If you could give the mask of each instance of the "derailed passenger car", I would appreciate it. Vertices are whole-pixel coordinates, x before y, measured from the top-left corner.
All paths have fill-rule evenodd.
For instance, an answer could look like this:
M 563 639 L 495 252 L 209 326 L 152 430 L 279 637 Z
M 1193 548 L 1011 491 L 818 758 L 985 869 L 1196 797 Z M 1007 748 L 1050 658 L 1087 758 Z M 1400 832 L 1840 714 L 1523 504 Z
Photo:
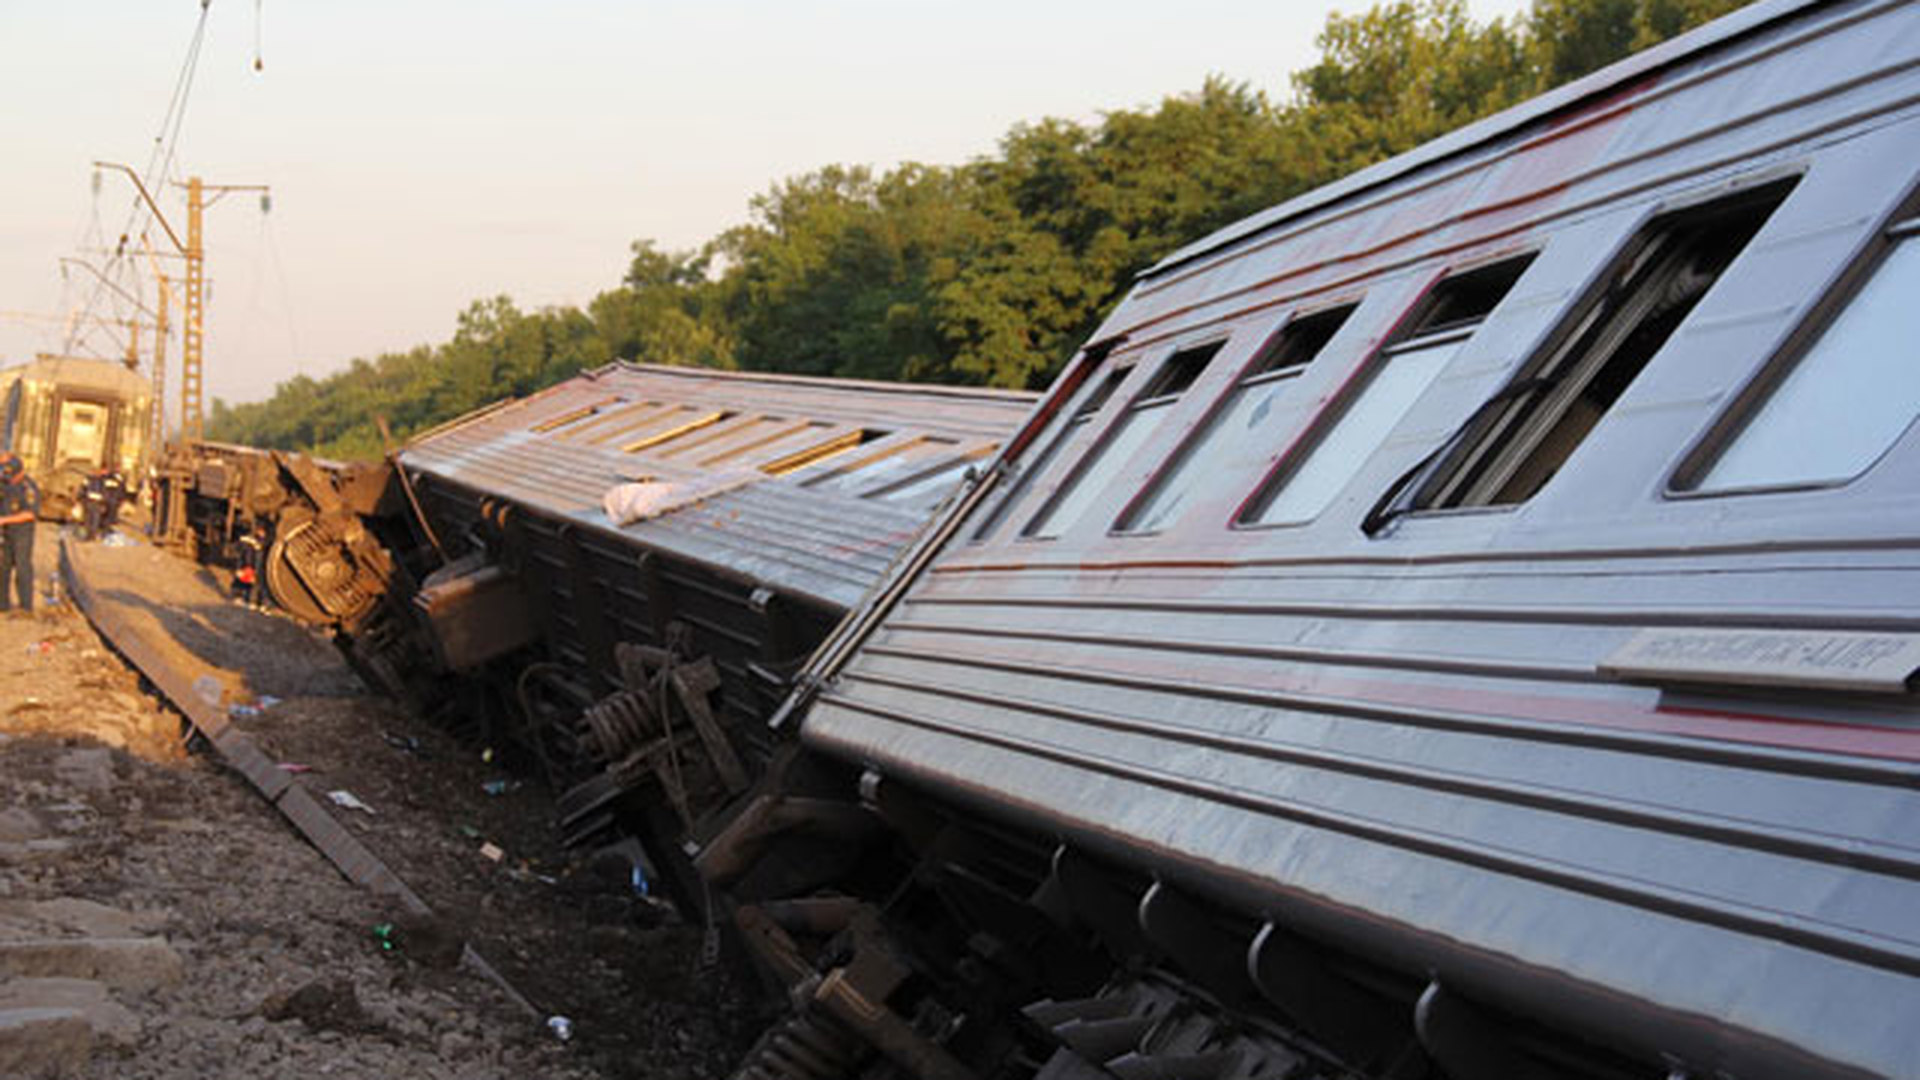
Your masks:
M 411 543 L 389 522 L 393 548 L 403 551 L 399 609 L 349 635 L 348 651 L 369 678 L 494 744 L 521 746 L 562 792 L 566 838 L 581 845 L 639 833 L 683 904 L 704 911 L 704 892 L 683 863 L 681 839 L 759 777 L 776 752 L 765 723 L 785 695 L 790 676 L 970 472 L 989 460 L 1034 402 L 1033 394 L 756 374 L 617 363 L 423 434 L 397 456 L 398 473 L 417 533 Z
M 1920 245 L 1920 8 L 1909 3 L 1763 3 L 1550 95 L 1221 231 L 1145 273 L 995 463 L 821 650 L 777 720 L 807 751 L 773 771 L 696 860 L 798 1008 L 742 1072 L 754 1078 L 885 1074 L 1074 1077 L 1920 1077 L 1920 712 L 1911 693 L 1920 658 L 1920 371 L 1912 359 Z

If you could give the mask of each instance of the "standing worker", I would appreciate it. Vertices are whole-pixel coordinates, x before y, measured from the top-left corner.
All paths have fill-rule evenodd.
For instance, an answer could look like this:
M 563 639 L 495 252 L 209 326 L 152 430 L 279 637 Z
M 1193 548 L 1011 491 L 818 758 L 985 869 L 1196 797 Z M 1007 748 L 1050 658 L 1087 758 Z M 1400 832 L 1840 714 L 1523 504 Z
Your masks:
M 82 524 L 82 540 L 89 542 L 97 540 L 101 537 L 107 514 L 107 503 L 108 497 L 106 481 L 111 469 L 104 464 L 87 476 L 82 486 L 81 497 L 83 515 Z
M 83 514 L 82 539 L 88 541 L 99 540 L 115 528 L 119 510 L 126 493 L 125 483 L 118 472 L 109 465 L 103 464 L 86 478 L 81 494 Z
M 6 591 L 10 580 L 15 587 L 15 594 L 22 612 L 31 612 L 33 605 L 33 547 L 35 523 L 39 507 L 39 492 L 35 482 L 25 475 L 21 459 L 9 452 L 0 452 L 0 612 L 12 610 Z
M 105 495 L 103 530 L 110 535 L 117 525 L 119 512 L 129 495 L 125 479 L 117 469 L 107 465 L 102 483 Z
M 236 571 L 235 582 L 243 603 L 251 610 L 266 611 L 263 576 L 265 547 L 262 536 L 263 527 L 256 523 L 245 527 L 237 542 L 240 564 Z

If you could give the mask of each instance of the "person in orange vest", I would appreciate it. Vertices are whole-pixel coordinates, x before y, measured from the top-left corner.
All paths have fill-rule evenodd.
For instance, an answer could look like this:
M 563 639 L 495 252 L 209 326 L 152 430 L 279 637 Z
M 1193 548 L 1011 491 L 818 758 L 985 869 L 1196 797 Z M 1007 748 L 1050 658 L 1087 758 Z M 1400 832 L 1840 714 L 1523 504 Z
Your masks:
M 260 579 L 264 568 L 264 545 L 260 536 L 260 526 L 248 526 L 236 542 L 239 550 L 239 564 L 234 577 L 236 589 L 245 605 L 252 610 L 265 610 L 264 582 Z
M 10 452 L 0 452 L 0 613 L 13 610 L 7 594 L 8 583 L 13 584 L 20 611 L 31 612 L 33 605 L 33 553 L 35 524 L 39 508 L 39 492 L 33 478 L 26 476 L 20 458 Z

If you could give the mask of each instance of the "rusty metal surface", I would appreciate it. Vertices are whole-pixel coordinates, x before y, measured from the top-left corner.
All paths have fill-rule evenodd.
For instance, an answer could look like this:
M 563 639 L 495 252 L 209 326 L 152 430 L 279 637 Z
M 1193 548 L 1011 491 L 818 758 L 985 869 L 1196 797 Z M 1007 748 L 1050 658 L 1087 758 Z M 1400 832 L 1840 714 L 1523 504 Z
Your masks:
M 1146 278 L 1099 332 L 1128 338 L 1106 363 L 1135 368 L 1109 403 L 1073 432 L 1071 401 L 1028 457 L 1031 474 L 991 495 L 873 625 L 845 667 L 814 672 L 824 688 L 801 728 L 806 745 L 1204 897 L 1211 903 L 1539 1023 L 1694 1074 L 1920 1077 L 1920 1030 L 1887 1019 L 1920 1012 L 1920 859 L 1907 825 L 1920 817 L 1920 710 L 1905 678 L 1880 679 L 1872 694 L 1798 677 L 1787 694 L 1698 676 L 1680 685 L 1630 685 L 1605 663 L 1643 631 L 1898 636 L 1920 632 L 1920 428 L 1911 428 L 1859 479 L 1825 488 L 1696 497 L 1666 490 L 1677 468 L 1826 306 L 1889 222 L 1911 215 L 1920 159 L 1920 7 L 1907 3 L 1772 4 L 1648 61 L 1594 77 L 1577 109 L 1540 131 L 1534 107 L 1235 228 Z M 1784 176 L 1795 186 L 1763 229 L 1540 493 L 1514 507 L 1410 514 L 1376 537 L 1360 529 L 1377 497 L 1538 355 L 1653 216 Z M 1236 526 L 1240 509 L 1338 417 L 1396 327 L 1444 274 L 1530 251 L 1525 275 L 1378 444 L 1353 457 L 1342 488 L 1315 519 L 1281 527 Z M 1151 536 L 1116 530 L 1127 507 L 1195 438 L 1284 319 L 1351 301 L 1356 312 L 1274 404 L 1262 437 L 1231 444 L 1193 484 L 1181 518 Z M 1165 356 L 1224 337 L 1217 359 L 1129 456 L 1098 473 L 1085 515 L 1054 538 L 1022 529 L 1079 476 Z

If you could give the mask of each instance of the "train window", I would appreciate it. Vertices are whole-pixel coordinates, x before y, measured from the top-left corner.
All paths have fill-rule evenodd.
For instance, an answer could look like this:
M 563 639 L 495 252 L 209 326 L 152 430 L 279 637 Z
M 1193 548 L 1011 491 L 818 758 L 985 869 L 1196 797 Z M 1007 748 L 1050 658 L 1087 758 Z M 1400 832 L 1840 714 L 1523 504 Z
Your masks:
M 784 445 L 800 441 L 807 441 L 832 427 L 830 423 L 823 421 L 790 421 L 780 417 L 762 417 L 745 423 L 722 435 L 718 434 L 708 441 L 708 448 L 717 451 L 699 459 L 697 464 L 703 467 L 714 467 L 748 455 L 762 456 L 778 453 Z
M 1317 516 L 1346 485 L 1442 369 L 1504 297 L 1534 258 L 1530 254 L 1450 276 L 1431 290 L 1403 332 L 1374 359 L 1367 381 L 1303 458 L 1277 474 L 1241 521 L 1247 524 L 1280 524 L 1304 522 Z
M 1048 469 L 1061 452 L 1115 394 L 1134 369 L 1130 362 L 1121 364 L 1106 372 L 1068 416 L 1065 423 L 1030 464 L 1022 469 L 1014 487 L 988 514 L 971 536 L 972 541 L 982 541 L 998 526 L 1011 508 L 1019 503 L 1038 478 L 1047 475 Z M 1097 362 L 1105 362 L 1105 352 L 1096 357 Z
M 1273 445 L 1271 425 L 1278 398 L 1332 338 L 1358 305 L 1348 305 L 1290 319 L 1270 340 L 1196 434 L 1176 456 L 1117 527 L 1124 532 L 1155 532 L 1174 523 L 1196 481 L 1218 472 L 1227 453 L 1250 442 Z
M 615 440 L 643 424 L 681 408 L 654 401 L 640 401 L 608 410 L 569 433 L 569 437 L 581 440 L 593 445 L 601 445 Z
M 536 424 L 530 430 L 536 433 L 547 433 L 597 414 L 604 403 L 597 403 L 578 408 Z
M 1920 218 L 1892 230 L 1893 243 L 1846 305 L 1747 417 L 1743 425 L 1691 489 L 1711 491 L 1838 484 L 1865 472 L 1920 416 L 1920 364 L 1912 363 L 1912 343 L 1920 337 L 1920 310 L 1914 302 L 1920 291 Z
M 1068 479 L 1022 531 L 1026 537 L 1053 538 L 1075 523 L 1092 508 L 1112 471 L 1128 461 L 1159 425 L 1154 420 L 1164 417 L 1224 345 L 1224 340 L 1174 352 L 1164 361 L 1100 441 L 1081 461 Z
M 1656 219 L 1630 245 L 1598 295 L 1575 311 L 1544 356 L 1501 392 L 1500 404 L 1463 431 L 1461 446 L 1412 501 L 1419 508 L 1513 505 L 1527 500 L 1550 480 L 1782 202 L 1793 181 L 1784 181 Z
M 781 476 L 830 459 L 885 436 L 887 432 L 871 429 L 854 429 L 760 465 L 761 471 L 776 476 Z M 829 426 L 822 423 L 809 425 L 810 429 Z
M 968 453 L 941 463 L 930 469 L 923 470 L 905 479 L 865 493 L 861 497 L 888 502 L 906 503 L 921 499 L 933 492 L 947 490 L 960 482 L 967 467 L 992 451 L 992 447 L 980 447 Z
M 734 417 L 736 412 L 722 410 L 704 413 L 684 422 L 622 445 L 619 449 L 625 453 L 635 453 L 665 445 L 682 437 Z

